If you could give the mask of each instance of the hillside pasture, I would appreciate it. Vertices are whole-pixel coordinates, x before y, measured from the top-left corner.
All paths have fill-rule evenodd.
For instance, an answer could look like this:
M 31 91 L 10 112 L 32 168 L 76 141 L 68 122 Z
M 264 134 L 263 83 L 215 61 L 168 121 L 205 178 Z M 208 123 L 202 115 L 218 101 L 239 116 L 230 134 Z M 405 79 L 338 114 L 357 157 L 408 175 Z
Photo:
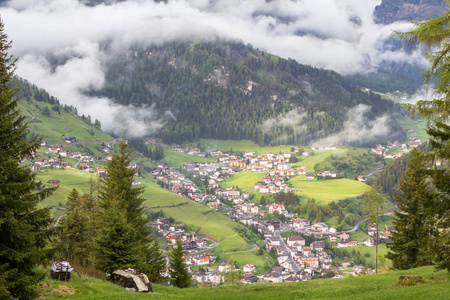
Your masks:
M 306 179 L 304 175 L 300 175 L 293 178 L 288 181 L 292 189 L 300 196 L 306 198 L 315 199 L 316 203 L 321 204 L 327 204 L 333 201 L 343 200 L 343 199 L 356 197 L 370 190 L 370 186 L 358 181 L 346 179 L 345 178 L 341 179 L 326 180 Z
M 316 150 L 314 151 L 314 155 L 302 156 L 298 156 L 298 162 L 292 165 L 295 167 L 305 167 L 308 173 L 309 172 L 314 172 L 314 168 L 316 164 L 323 162 L 326 158 L 331 156 L 332 155 L 338 156 L 339 155 L 344 155 L 346 154 L 348 150 L 346 149 L 336 149 L 332 150 Z
M 268 152 L 279 153 L 290 152 L 292 147 L 296 148 L 296 146 L 289 145 L 279 146 L 268 146 L 262 147 L 249 140 L 207 140 L 203 139 L 199 142 L 207 149 L 233 150 L 233 152 L 240 152 L 253 151 L 258 154 L 265 154 Z
M 52 110 L 51 105 L 41 102 L 33 102 L 35 106 L 23 100 L 20 100 L 19 105 L 23 114 L 30 118 L 28 121 L 30 129 L 31 129 L 36 133 L 44 137 L 47 143 L 52 144 L 63 144 L 62 137 L 63 135 L 76 137 L 79 141 L 102 142 L 106 142 L 115 140 L 111 136 L 95 127 L 85 122 L 80 118 L 68 113 L 60 106 L 60 114 L 57 112 Z M 42 115 L 40 111 L 36 109 L 36 104 L 41 109 L 48 106 L 50 113 L 50 117 Z
M 179 167 L 192 162 L 201 162 L 216 161 L 216 159 L 211 157 L 207 158 L 208 157 L 202 157 L 194 155 L 189 155 L 185 153 L 176 152 L 171 149 L 167 147 L 163 147 L 164 154 L 164 158 L 160 161 L 164 164 L 171 167 L 175 168 L 179 168 Z M 154 150 L 154 147 L 152 147 L 152 150 Z
M 241 172 L 237 174 L 233 174 L 230 178 L 225 180 L 219 184 L 221 188 L 226 188 L 232 186 L 238 186 L 240 190 L 240 191 L 244 192 L 248 190 L 253 188 L 256 183 L 264 178 L 265 174 L 265 173 L 243 172 Z

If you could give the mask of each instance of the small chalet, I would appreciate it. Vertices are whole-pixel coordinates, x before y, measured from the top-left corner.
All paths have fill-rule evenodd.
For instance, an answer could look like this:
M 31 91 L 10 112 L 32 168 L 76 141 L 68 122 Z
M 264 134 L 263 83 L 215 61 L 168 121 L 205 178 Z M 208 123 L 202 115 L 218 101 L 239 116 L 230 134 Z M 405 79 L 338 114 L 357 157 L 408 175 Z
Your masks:
M 306 179 L 315 179 L 315 177 L 314 173 L 310 172 L 307 172 L 305 176 Z

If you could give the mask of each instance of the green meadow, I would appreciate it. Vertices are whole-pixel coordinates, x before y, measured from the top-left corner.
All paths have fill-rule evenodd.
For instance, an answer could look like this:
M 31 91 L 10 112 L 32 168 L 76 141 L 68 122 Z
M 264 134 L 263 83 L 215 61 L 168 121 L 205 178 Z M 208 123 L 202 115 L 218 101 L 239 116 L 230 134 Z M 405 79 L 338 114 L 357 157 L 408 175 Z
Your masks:
M 332 155 L 343 155 L 347 153 L 349 149 L 344 149 L 338 148 L 340 149 L 328 150 L 316 150 L 314 151 L 314 155 L 304 156 L 298 156 L 298 162 L 292 165 L 295 167 L 305 167 L 308 173 L 309 172 L 314 172 L 314 166 L 319 163 L 323 162 L 327 158 L 331 156 Z
M 167 147 L 163 147 L 164 153 L 164 159 L 161 160 L 162 163 L 168 166 L 174 167 L 175 168 L 179 168 L 179 167 L 192 162 L 199 162 L 216 161 L 216 158 L 195 156 L 196 155 L 187 155 L 187 154 L 174 151 Z M 153 146 L 152 151 L 154 148 Z
M 110 136 L 92 125 L 88 124 L 79 118 L 67 113 L 64 109 L 60 108 L 60 114 L 52 110 L 51 105 L 43 102 L 33 101 L 32 104 L 22 100 L 18 102 L 22 112 L 28 119 L 30 129 L 36 133 L 44 137 L 44 140 L 49 144 L 63 144 L 62 135 L 69 136 L 75 136 L 79 141 L 102 142 L 106 142 L 115 140 Z M 50 113 L 50 117 L 42 115 L 40 110 L 45 106 L 49 108 Z M 36 108 L 38 105 L 39 109 Z
M 60 180 L 60 185 L 53 194 L 53 195 L 45 199 L 42 204 L 45 205 L 54 207 L 59 205 L 59 203 L 66 205 L 66 198 L 73 188 L 75 188 L 81 193 L 88 192 L 88 183 L 91 178 L 97 180 L 98 177 L 92 173 L 84 171 L 77 169 L 46 169 L 44 172 L 40 171 L 36 172 L 37 180 L 42 181 L 45 185 L 49 187 L 53 186 L 53 185 L 46 183 L 50 180 Z
M 221 188 L 226 188 L 232 186 L 238 186 L 241 191 L 244 192 L 254 187 L 255 184 L 263 179 L 265 175 L 265 173 L 243 172 L 239 172 L 241 173 L 234 174 L 228 179 L 225 180 L 219 184 Z
M 271 146 L 262 147 L 249 140 L 206 140 L 202 139 L 199 143 L 207 149 L 233 150 L 235 152 L 240 152 L 253 151 L 260 154 L 265 154 L 268 152 L 279 153 L 290 152 L 291 148 L 296 146 L 289 145 L 281 146 L 275 146 L 271 147 Z
M 446 271 L 435 272 L 434 267 L 422 267 L 416 269 L 386 272 L 376 275 L 352 277 L 341 279 L 324 279 L 293 283 L 264 283 L 249 285 L 238 285 L 208 288 L 191 288 L 181 289 L 163 285 L 152 284 L 154 293 L 146 294 L 127 291 L 123 288 L 101 280 L 76 274 L 71 282 L 64 282 L 48 279 L 40 288 L 40 298 L 49 299 L 170 299 L 178 298 L 187 299 L 285 299 L 373 299 L 377 300 L 384 299 L 448 299 L 450 295 L 450 274 Z M 422 280 L 406 284 L 400 283 L 398 277 L 405 276 L 422 276 Z
M 289 180 L 290 187 L 299 195 L 308 198 L 314 198 L 317 204 L 326 204 L 332 201 L 342 200 L 348 198 L 352 198 L 362 194 L 370 190 L 370 186 L 358 181 L 343 178 L 343 179 L 322 180 L 310 179 L 305 179 L 305 175 L 300 175 Z

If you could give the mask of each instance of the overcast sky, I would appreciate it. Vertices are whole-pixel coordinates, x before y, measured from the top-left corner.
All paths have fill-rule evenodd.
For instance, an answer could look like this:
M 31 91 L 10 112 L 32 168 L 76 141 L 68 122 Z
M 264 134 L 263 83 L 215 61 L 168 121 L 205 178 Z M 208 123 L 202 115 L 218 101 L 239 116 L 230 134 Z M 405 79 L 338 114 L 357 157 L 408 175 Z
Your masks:
M 5 26 L 5 31 L 13 42 L 12 54 L 19 57 L 17 74 L 46 89 L 65 103 L 77 106 L 80 112 L 101 120 L 104 128 L 113 129 L 118 115 L 126 115 L 123 108 L 114 105 L 107 99 L 88 99 L 78 91 L 89 87 L 100 88 L 104 82 L 104 63 L 112 52 L 126 49 L 131 43 L 156 44 L 179 39 L 200 39 L 217 38 L 241 41 L 285 58 L 292 58 L 301 63 L 334 70 L 343 74 L 368 71 L 385 61 L 401 62 L 422 59 L 409 56 L 401 51 L 393 52 L 383 50 L 382 45 L 394 30 L 408 30 L 411 25 L 407 23 L 396 23 L 387 26 L 375 24 L 372 19 L 373 10 L 382 0 L 274 0 L 268 3 L 264 0 L 170 0 L 167 4 L 146 0 L 132 0 L 111 5 L 88 7 L 75 0 L 12 0 L 0 9 L 0 14 Z M 141 118 L 136 118 L 134 126 L 142 125 L 142 132 L 147 133 L 162 126 L 156 119 L 151 125 L 144 125 L 143 120 L 152 118 L 150 109 L 143 109 L 140 114 Z M 48 63 L 49 54 L 64 59 L 62 64 L 56 68 Z M 101 46 L 107 42 L 111 45 L 106 53 Z M 129 115 L 137 113 L 133 109 Z

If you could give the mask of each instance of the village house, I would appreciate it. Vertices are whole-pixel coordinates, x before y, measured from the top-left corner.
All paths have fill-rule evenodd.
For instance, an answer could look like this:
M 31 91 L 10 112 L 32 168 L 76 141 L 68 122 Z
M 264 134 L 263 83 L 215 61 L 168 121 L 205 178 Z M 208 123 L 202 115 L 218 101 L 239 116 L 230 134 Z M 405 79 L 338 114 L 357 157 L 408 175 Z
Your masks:
M 286 242 L 289 247 L 294 246 L 296 244 L 301 245 L 299 246 L 304 246 L 305 244 L 305 239 L 301 236 L 291 236 L 287 238 Z
M 322 222 L 318 222 L 320 223 L 317 223 L 311 226 L 311 230 L 313 231 L 320 232 L 326 232 L 328 229 L 328 225 Z
M 279 205 L 275 203 L 271 203 L 273 204 L 270 204 L 269 209 L 269 213 L 273 213 L 272 214 L 276 211 L 280 214 L 282 214 L 285 210 L 285 206 L 283 205 Z
M 255 265 L 253 264 L 247 264 L 243 266 L 243 272 L 247 273 L 251 273 L 255 271 Z
M 63 136 L 62 139 L 65 142 L 69 144 L 77 142 L 77 141 L 76 137 L 67 137 Z
M 102 167 L 97 167 L 96 170 L 95 174 L 100 177 L 102 178 L 106 178 L 107 171 L 106 168 Z
M 305 179 L 315 179 L 315 177 L 314 173 L 310 172 L 307 172 L 305 176 Z
M 241 282 L 244 284 L 253 284 L 257 282 L 258 281 L 258 277 L 254 275 L 251 274 L 251 273 L 247 273 L 241 278 Z
M 324 177 L 329 177 L 336 178 L 337 176 L 337 172 L 335 171 L 322 171 L 324 172 L 319 172 L 318 171 L 317 176 Z

